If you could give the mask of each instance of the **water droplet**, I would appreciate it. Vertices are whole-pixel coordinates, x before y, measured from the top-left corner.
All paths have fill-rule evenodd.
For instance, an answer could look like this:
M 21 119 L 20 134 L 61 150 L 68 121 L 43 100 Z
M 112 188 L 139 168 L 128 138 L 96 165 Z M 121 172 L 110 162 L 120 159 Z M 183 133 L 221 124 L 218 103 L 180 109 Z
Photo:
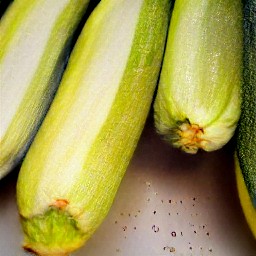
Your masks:
M 176 235 L 177 235 L 175 231 L 172 231 L 171 233 L 172 237 L 176 237 Z
M 170 247 L 170 252 L 175 252 L 175 248 L 174 247 Z
M 146 184 L 149 188 L 151 185 L 151 183 L 150 182 L 146 182 Z
M 153 224 L 152 229 L 155 233 L 159 232 L 160 228 L 158 226 L 154 225 Z
M 162 249 L 164 250 L 168 250 L 170 252 L 175 252 L 176 251 L 175 247 L 172 247 L 166 246 Z

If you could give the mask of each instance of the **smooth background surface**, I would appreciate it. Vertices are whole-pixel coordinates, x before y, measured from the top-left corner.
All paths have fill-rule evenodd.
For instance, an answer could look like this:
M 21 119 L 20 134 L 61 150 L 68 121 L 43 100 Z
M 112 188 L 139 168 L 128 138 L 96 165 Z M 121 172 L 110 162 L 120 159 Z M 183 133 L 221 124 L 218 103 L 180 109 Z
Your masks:
M 113 205 L 106 219 L 94 235 L 83 248 L 72 255 L 77 256 L 171 256 L 256 256 L 256 244 L 248 228 L 241 210 L 237 195 L 233 165 L 233 147 L 232 142 L 222 149 L 212 153 L 200 153 L 196 155 L 187 155 L 171 148 L 155 133 L 152 117 L 150 116 L 130 165 L 123 180 Z M 0 182 L 0 256 L 23 256 L 27 255 L 21 248 L 22 238 L 15 198 L 15 188 L 18 168 Z

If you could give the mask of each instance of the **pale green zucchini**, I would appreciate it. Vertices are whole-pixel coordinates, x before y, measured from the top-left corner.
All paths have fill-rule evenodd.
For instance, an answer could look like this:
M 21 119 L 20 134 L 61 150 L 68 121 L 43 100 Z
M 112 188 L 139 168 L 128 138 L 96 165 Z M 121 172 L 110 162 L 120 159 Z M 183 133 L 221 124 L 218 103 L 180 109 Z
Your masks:
M 212 151 L 220 148 L 228 142 L 233 135 L 240 115 L 240 95 L 242 64 L 242 4 L 240 0 L 176 0 L 170 24 L 167 44 L 161 76 L 154 107 L 155 125 L 158 132 L 171 144 L 189 153 L 195 153 L 200 149 L 207 151 Z
M 68 54 L 72 37 L 76 29 L 86 10 L 89 0 L 16 0 L 10 6 L 1 19 L 0 26 L 0 122 L 0 179 L 4 176 L 20 162 L 31 142 L 48 109 L 58 85 L 65 65 Z
M 90 16 L 74 48 L 59 88 L 49 111 L 27 154 L 20 171 L 17 186 L 17 200 L 25 237 L 24 247 L 41 255 L 65 255 L 83 245 L 92 235 L 108 213 L 120 183 L 134 151 L 143 128 L 149 111 L 160 70 L 169 22 L 170 6 L 170 0 L 102 0 Z
M 238 191 L 241 203 L 245 216 L 255 238 L 256 240 L 256 0 L 246 0 L 244 8 L 244 66 L 242 90 L 242 109 L 237 131 L 237 145 L 235 159 L 236 174 L 237 180 Z

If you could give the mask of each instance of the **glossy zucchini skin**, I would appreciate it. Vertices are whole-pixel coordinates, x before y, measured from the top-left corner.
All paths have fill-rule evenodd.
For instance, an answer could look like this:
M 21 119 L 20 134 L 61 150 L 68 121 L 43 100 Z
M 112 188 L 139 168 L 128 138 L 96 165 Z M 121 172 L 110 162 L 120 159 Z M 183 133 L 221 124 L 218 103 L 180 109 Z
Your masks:
M 255 238 L 256 238 L 256 0 L 246 0 L 244 10 L 244 66 L 242 90 L 242 106 L 241 117 L 239 121 L 237 132 L 236 166 L 238 189 L 241 202 L 246 218 L 250 226 Z
M 172 145 L 188 153 L 195 153 L 200 149 L 207 151 L 217 150 L 227 143 L 233 135 L 240 115 L 241 97 L 240 93 L 242 69 L 242 3 L 238 0 L 176 0 L 173 9 L 162 70 L 154 107 L 155 126 L 159 134 Z
M 17 0 L 12 2 L 0 21 L 0 74 L 1 80 L 0 87 L 1 91 L 0 98 L 0 179 L 10 172 L 21 160 L 24 156 L 40 125 L 47 111 L 57 89 L 69 55 L 71 46 L 71 42 L 77 28 L 86 10 L 89 0 Z
M 17 199 L 21 221 L 25 235 L 24 247 L 41 255 L 65 255 L 79 248 L 90 238 L 107 214 L 111 206 L 120 183 L 135 149 L 146 120 L 151 104 L 161 66 L 170 16 L 170 0 L 102 0 L 89 17 L 71 55 L 58 91 L 49 111 L 27 154 L 20 171 L 17 186 Z

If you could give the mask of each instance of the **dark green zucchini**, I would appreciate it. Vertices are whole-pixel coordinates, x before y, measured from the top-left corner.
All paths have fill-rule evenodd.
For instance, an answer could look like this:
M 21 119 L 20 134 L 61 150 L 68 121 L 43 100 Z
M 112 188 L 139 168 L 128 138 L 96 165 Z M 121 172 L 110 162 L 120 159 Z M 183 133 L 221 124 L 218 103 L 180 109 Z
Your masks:
M 242 100 L 241 115 L 237 131 L 236 167 L 237 181 L 240 200 L 247 220 L 256 239 L 256 0 L 246 0 L 244 8 L 244 65 L 242 91 Z

